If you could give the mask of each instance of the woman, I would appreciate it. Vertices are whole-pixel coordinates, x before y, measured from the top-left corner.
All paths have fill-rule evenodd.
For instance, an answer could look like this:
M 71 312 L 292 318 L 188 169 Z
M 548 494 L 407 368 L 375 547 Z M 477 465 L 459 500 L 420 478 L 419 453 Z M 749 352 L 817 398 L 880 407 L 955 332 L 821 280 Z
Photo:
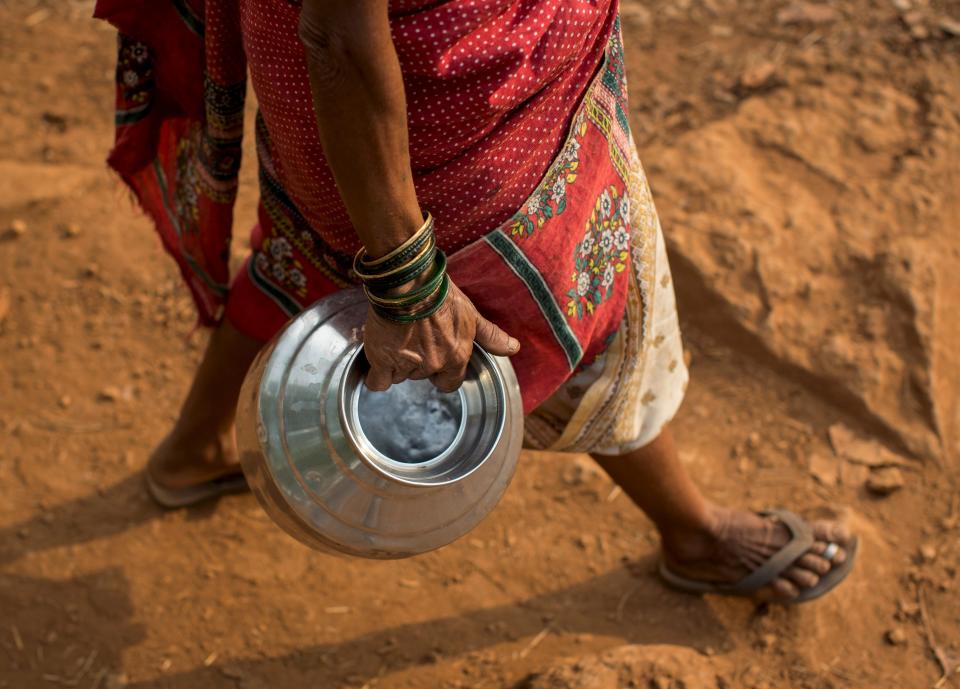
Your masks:
M 244 373 L 258 350 L 288 319 L 320 297 L 362 280 L 371 302 L 363 340 L 371 368 L 366 385 L 378 391 L 409 378 L 429 378 L 444 391 L 459 387 L 474 340 L 495 354 L 513 357 L 525 405 L 527 443 L 534 447 L 589 453 L 656 524 L 662 538 L 664 579 L 679 588 L 798 602 L 825 594 L 850 572 L 858 541 L 836 522 L 808 523 L 785 511 L 757 514 L 720 507 L 705 500 L 683 469 L 667 426 L 682 398 L 687 380 L 668 265 L 656 213 L 628 128 L 625 79 L 616 0 L 193 0 L 136 4 L 126 0 L 99 0 L 97 14 L 119 28 L 117 144 L 110 159 L 151 216 L 195 296 L 202 323 L 216 327 L 176 426 L 148 461 L 148 486 L 161 504 L 180 507 L 242 486 L 233 434 L 233 412 Z M 228 287 L 227 261 L 240 155 L 247 70 L 260 106 L 256 124 L 261 196 L 251 255 Z

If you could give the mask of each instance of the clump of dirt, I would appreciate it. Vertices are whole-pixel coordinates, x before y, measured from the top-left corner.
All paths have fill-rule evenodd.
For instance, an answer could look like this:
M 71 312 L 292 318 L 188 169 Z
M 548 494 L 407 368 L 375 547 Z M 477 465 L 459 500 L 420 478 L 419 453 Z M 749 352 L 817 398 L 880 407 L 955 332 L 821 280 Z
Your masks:
M 959 338 L 958 167 L 958 1 L 856 0 L 846 3 L 710 0 L 626 0 L 623 14 L 634 124 L 671 246 L 693 379 L 675 428 L 684 460 L 714 500 L 758 509 L 782 505 L 813 514 L 825 506 L 845 513 L 864 541 L 860 564 L 847 584 L 820 602 L 797 609 L 766 608 L 747 601 L 692 597 L 665 589 L 654 576 L 658 542 L 650 524 L 586 457 L 527 452 L 504 502 L 473 534 L 438 552 L 398 563 L 343 560 L 306 550 L 275 527 L 248 495 L 193 510 L 164 514 L 146 498 L 140 474 L 147 455 L 171 424 L 203 345 L 188 296 L 146 222 L 102 163 L 112 139 L 114 33 L 91 20 L 89 0 L 7 0 L 0 8 L 0 423 L 0 688 L 62 686 L 152 689 L 296 689 L 307 686 L 353 689 L 690 687 L 805 688 L 934 686 L 960 659 L 957 355 L 948 345 Z M 252 224 L 257 194 L 254 165 L 243 168 L 238 228 Z M 918 461 L 910 455 L 939 456 L 939 463 Z M 248 136 L 247 164 L 256 159 Z

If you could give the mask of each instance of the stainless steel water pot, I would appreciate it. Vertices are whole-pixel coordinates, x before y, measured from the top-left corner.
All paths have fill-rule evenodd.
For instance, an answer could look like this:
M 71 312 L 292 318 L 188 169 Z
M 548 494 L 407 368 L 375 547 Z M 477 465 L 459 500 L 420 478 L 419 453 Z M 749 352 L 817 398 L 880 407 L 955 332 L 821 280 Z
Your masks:
M 372 558 L 399 558 L 426 552 L 452 542 L 474 528 L 496 505 L 513 475 L 522 442 L 522 405 L 515 375 L 508 359 L 491 356 L 475 345 L 464 384 L 453 394 L 440 393 L 427 381 L 407 381 L 380 394 L 369 391 L 362 382 L 369 365 L 363 355 L 361 327 L 366 315 L 366 301 L 360 290 L 347 290 L 323 299 L 295 319 L 259 355 L 245 379 L 238 408 L 237 432 L 244 474 L 263 508 L 283 529 L 303 543 L 319 549 Z

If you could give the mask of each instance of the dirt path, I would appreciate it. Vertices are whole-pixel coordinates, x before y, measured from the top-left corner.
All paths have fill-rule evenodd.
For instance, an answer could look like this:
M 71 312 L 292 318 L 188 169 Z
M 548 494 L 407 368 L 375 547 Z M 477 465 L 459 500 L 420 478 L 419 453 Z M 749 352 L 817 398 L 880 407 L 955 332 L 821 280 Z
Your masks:
M 694 379 L 676 427 L 689 465 L 716 500 L 753 506 L 844 507 L 866 540 L 856 577 L 836 596 L 799 610 L 759 609 L 747 602 L 689 597 L 668 591 L 652 576 L 657 544 L 651 526 L 583 457 L 527 453 L 511 490 L 493 516 L 467 538 L 437 553 L 406 561 L 385 563 L 342 560 L 308 551 L 274 528 L 250 496 L 232 497 L 206 508 L 164 515 L 145 498 L 139 473 L 146 454 L 170 424 L 200 350 L 203 334 L 193 332 L 191 306 L 148 226 L 101 164 L 111 140 L 113 35 L 89 20 L 89 2 L 7 0 L 0 11 L 0 416 L 0 688 L 31 689 L 43 687 L 221 689 L 508 687 L 613 687 L 575 665 L 530 678 L 563 657 L 588 655 L 635 643 L 666 657 L 691 650 L 705 672 L 702 687 L 931 687 L 942 674 L 930 649 L 930 634 L 950 657 L 960 659 L 960 540 L 956 480 L 950 471 L 918 463 L 905 470 L 905 488 L 886 498 L 872 497 L 857 480 L 817 482 L 810 473 L 810 456 L 833 457 L 826 431 L 837 422 L 860 429 L 862 418 L 845 413 L 767 363 L 730 349 L 692 323 L 685 323 Z M 626 21 L 638 126 L 650 147 L 678 127 L 690 129 L 729 113 L 723 104 L 676 122 L 670 108 L 652 111 L 644 94 L 698 84 L 697 64 L 678 59 L 676 46 L 724 39 L 724 30 L 702 33 L 703 17 L 679 15 L 657 35 L 635 9 Z M 250 165 L 245 169 L 239 227 L 249 226 L 255 193 Z M 748 38 L 723 43 L 727 55 L 747 55 L 758 43 Z M 657 688 L 681 685 L 661 668 Z M 757 1 L 750 10 L 768 12 L 774 3 Z

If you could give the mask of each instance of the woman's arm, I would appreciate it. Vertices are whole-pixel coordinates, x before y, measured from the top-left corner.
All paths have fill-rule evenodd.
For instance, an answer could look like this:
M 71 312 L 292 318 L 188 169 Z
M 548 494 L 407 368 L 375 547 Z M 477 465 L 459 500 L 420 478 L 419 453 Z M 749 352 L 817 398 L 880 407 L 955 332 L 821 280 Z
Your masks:
M 421 226 L 424 218 L 416 198 L 410 161 L 404 89 L 398 58 L 390 35 L 387 0 L 304 0 L 300 23 L 300 36 L 306 48 L 308 71 L 319 133 L 324 152 L 355 229 L 372 259 L 384 255 L 407 239 Z M 440 389 L 453 390 L 462 382 L 474 339 L 494 354 L 509 355 L 519 350 L 519 343 L 480 315 L 470 301 L 451 282 L 449 294 L 442 308 L 429 318 L 409 324 L 391 323 L 369 312 L 363 344 L 372 368 L 366 382 L 371 389 L 382 390 L 407 378 L 430 378 Z

